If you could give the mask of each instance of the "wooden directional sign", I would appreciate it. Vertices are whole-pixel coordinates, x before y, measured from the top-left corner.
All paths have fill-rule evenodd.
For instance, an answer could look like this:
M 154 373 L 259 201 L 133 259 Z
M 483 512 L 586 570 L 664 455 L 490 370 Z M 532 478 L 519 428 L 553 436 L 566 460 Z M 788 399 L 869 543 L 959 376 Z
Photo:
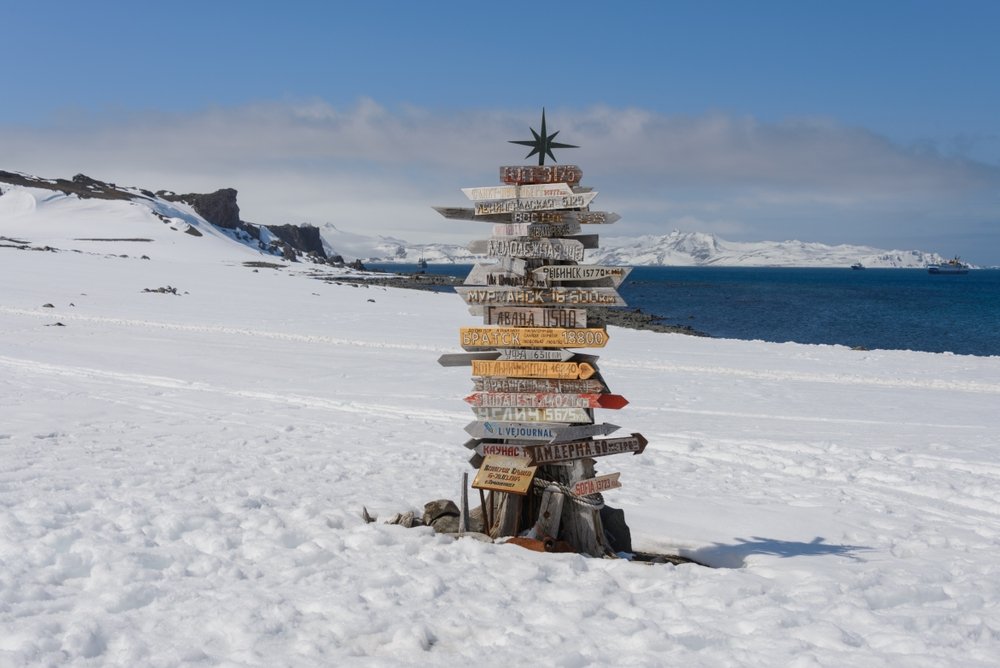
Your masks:
M 543 305 L 564 306 L 626 306 L 625 302 L 614 288 L 598 287 L 553 287 L 549 288 L 493 287 L 478 288 L 458 286 L 454 289 L 469 305 L 500 306 L 539 306 Z
M 522 361 L 559 361 L 563 362 L 568 361 L 575 356 L 574 352 L 568 350 L 556 349 L 504 348 L 499 350 L 499 356 L 495 358 L 481 358 L 484 359 L 492 359 Z M 474 354 L 483 354 L 481 353 L 471 353 Z
M 565 239 L 539 239 L 535 240 L 519 238 L 506 239 L 501 238 L 475 241 L 468 244 L 467 248 L 470 252 L 479 254 L 483 253 L 491 257 L 507 257 L 527 259 L 568 260 L 577 261 L 583 260 L 585 246 L 580 241 Z
M 512 444 L 493 442 L 489 442 L 475 439 L 476 445 L 472 446 L 476 453 L 484 457 L 489 456 L 495 456 L 512 457 L 522 459 L 527 458 L 527 453 L 523 446 Z
M 465 220 L 486 223 L 549 223 L 608 224 L 616 222 L 621 217 L 616 213 L 592 211 L 546 211 L 487 214 L 477 215 L 474 209 L 457 207 L 432 207 L 444 217 L 453 220 Z
M 577 408 L 549 408 L 527 407 L 473 407 L 472 409 L 477 418 L 481 420 L 490 420 L 524 422 L 555 422 L 578 423 L 592 423 L 593 418 L 587 409 Z
M 519 378 L 583 379 L 587 379 L 595 373 L 595 369 L 587 363 L 561 362 L 502 361 L 474 360 L 472 364 L 472 376 L 497 376 Z
M 485 307 L 484 312 L 484 324 L 514 327 L 544 327 L 585 328 L 587 324 L 587 309 L 571 309 L 536 307 Z
M 620 409 L 629 402 L 623 396 L 611 394 L 574 394 L 552 393 L 511 393 L 477 392 L 468 396 L 463 400 L 474 406 L 491 407 L 531 407 L 554 408 L 562 407 L 573 408 L 603 408 Z
M 564 423 L 545 423 L 535 422 L 529 423 L 505 421 L 473 421 L 464 428 L 467 433 L 477 439 L 503 439 L 523 441 L 540 441 L 547 442 L 553 440 L 557 433 L 554 429 L 569 427 Z
M 586 440 L 523 446 L 531 460 L 530 464 L 538 466 L 587 458 L 594 458 L 608 455 L 630 453 L 637 455 L 643 452 L 648 442 L 641 434 L 634 433 L 630 436 L 606 439 Z
M 620 472 L 599 476 L 589 479 L 582 480 L 576 483 L 572 489 L 573 493 L 578 496 L 584 496 L 603 492 L 622 487 L 619 481 Z
M 550 210 L 584 208 L 588 206 L 598 194 L 596 191 L 551 197 L 524 198 L 514 199 L 504 199 L 481 202 L 476 202 L 474 211 L 477 216 L 505 213 L 528 212 Z
M 574 194 L 573 190 L 567 183 L 548 183 L 550 184 L 490 186 L 486 187 L 465 188 L 461 190 L 469 199 L 474 201 L 514 199 L 523 198 L 542 198 L 568 196 Z
M 509 184 L 538 184 L 564 182 L 569 183 L 579 183 L 582 178 L 582 171 L 577 165 L 549 165 L 545 166 L 501 166 L 499 169 L 501 182 Z
M 492 234 L 496 237 L 525 237 L 531 239 L 562 237 L 579 234 L 581 230 L 578 222 L 553 224 L 547 223 L 504 223 L 494 224 Z
M 544 277 L 538 278 L 531 274 L 524 273 L 520 275 L 512 271 L 505 270 L 498 265 L 488 264 L 476 264 L 465 279 L 464 284 L 474 286 L 528 287 L 548 287 L 549 283 Z
M 460 343 L 465 348 L 502 347 L 511 348 L 603 348 L 609 339 L 605 330 L 591 328 L 579 329 L 511 327 L 462 327 L 460 331 Z
M 557 435 L 553 442 L 561 442 L 577 440 L 599 435 L 607 435 L 617 431 L 620 427 L 616 425 L 608 423 L 599 423 L 601 424 L 578 425 L 572 425 L 564 427 L 559 427 L 555 429 Z
M 615 222 L 621 218 L 617 213 L 588 211 L 538 211 L 536 212 L 515 212 L 511 214 L 510 221 L 516 223 L 520 222 L 541 223 L 555 223 L 574 222 L 582 224 L 609 224 Z
M 509 393 L 546 393 L 550 392 L 561 393 L 587 393 L 598 394 L 606 392 L 608 388 L 600 381 L 595 378 L 570 380 L 564 379 L 503 377 L 485 376 L 474 379 L 474 390 L 479 391 Z
M 442 366 L 446 367 L 465 366 L 470 366 L 473 360 L 494 360 L 501 357 L 501 353 L 497 351 L 481 351 L 483 352 L 460 353 L 443 354 L 438 359 L 438 363 Z
M 606 279 L 610 279 L 614 286 L 620 285 L 631 272 L 632 267 L 621 267 L 590 265 L 549 265 L 532 270 L 532 274 L 537 280 L 557 282 L 568 281 L 592 281 Z
M 529 490 L 536 471 L 535 467 L 528 466 L 525 459 L 492 455 L 485 457 L 472 484 L 473 488 L 482 489 L 525 495 Z

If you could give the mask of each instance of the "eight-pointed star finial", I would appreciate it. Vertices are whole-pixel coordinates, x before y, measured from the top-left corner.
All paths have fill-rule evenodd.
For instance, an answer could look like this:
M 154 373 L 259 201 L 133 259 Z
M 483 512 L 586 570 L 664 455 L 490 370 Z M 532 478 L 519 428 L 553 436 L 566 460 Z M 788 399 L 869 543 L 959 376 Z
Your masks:
M 510 140 L 509 143 L 512 143 L 532 147 L 532 151 L 525 157 L 528 158 L 536 154 L 538 155 L 538 163 L 540 166 L 544 165 L 544 159 L 547 154 L 554 163 L 556 160 L 551 149 L 573 148 L 577 148 L 578 146 L 551 141 L 558 135 L 557 131 L 548 136 L 546 128 L 545 111 L 543 107 L 542 113 L 541 128 L 541 133 L 536 132 L 533 128 L 530 128 L 534 138 L 533 140 Z

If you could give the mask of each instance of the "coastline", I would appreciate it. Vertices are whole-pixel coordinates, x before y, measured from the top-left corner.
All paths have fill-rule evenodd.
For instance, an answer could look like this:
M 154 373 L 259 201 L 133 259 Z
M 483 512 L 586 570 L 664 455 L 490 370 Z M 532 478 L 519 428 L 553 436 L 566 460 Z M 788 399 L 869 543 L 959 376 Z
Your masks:
M 371 285 L 438 292 L 454 292 L 454 287 L 463 285 L 463 279 L 445 274 L 411 273 L 389 273 L 380 271 L 370 272 L 371 276 L 327 277 L 320 278 L 329 282 Z M 602 320 L 604 324 L 639 330 L 644 330 L 665 333 L 673 333 L 710 338 L 710 335 L 685 325 L 672 325 L 661 322 L 663 317 L 635 308 L 588 307 L 589 311 Z

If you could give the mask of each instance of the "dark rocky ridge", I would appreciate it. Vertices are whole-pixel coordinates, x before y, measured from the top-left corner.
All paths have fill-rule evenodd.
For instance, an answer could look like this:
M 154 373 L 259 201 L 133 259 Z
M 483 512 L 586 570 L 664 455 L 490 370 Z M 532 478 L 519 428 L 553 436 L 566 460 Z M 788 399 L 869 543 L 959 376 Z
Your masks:
M 338 256 L 332 259 L 327 257 L 318 228 L 309 224 L 262 226 L 241 220 L 237 198 L 237 189 L 225 188 L 207 194 L 195 193 L 179 194 L 162 190 L 155 193 L 142 189 L 123 189 L 112 183 L 106 183 L 79 173 L 70 180 L 60 179 L 46 179 L 0 170 L 0 181 L 21 186 L 53 190 L 76 195 L 82 199 L 134 200 L 158 198 L 170 202 L 183 202 L 191 205 L 200 216 L 217 227 L 246 235 L 243 240 L 256 239 L 260 250 L 281 256 L 288 261 L 307 259 L 314 262 L 340 263 L 343 259 Z M 261 230 L 265 226 L 277 240 L 265 245 L 261 240 Z

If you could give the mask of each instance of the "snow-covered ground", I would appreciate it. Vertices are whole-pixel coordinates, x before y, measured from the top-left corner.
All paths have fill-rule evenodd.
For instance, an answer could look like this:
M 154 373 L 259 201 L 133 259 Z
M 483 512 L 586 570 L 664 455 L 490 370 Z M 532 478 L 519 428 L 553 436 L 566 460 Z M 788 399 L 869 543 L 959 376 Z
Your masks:
M 455 295 L 323 283 L 305 276 L 306 267 L 251 270 L 246 248 L 190 254 L 193 244 L 216 242 L 138 219 L 125 234 L 74 233 L 58 215 L 0 198 L 0 236 L 81 251 L 46 252 L 0 247 L 0 665 L 240 666 L 420 665 L 839 666 L 996 666 L 1000 657 L 1000 411 L 1000 359 L 723 340 L 615 329 L 599 363 L 613 391 L 627 396 L 630 406 L 598 415 L 650 440 L 644 455 L 601 458 L 598 473 L 620 471 L 623 487 L 604 496 L 626 512 L 636 549 L 685 554 L 716 568 L 643 564 L 528 551 L 361 520 L 362 505 L 383 518 L 442 496 L 457 499 L 466 462 L 468 369 L 437 366 L 440 353 L 458 351 L 458 327 L 477 323 Z M 165 232 L 150 242 L 72 242 L 75 237 L 155 237 L 138 229 L 154 224 Z M 179 295 L 142 291 L 175 286 Z

